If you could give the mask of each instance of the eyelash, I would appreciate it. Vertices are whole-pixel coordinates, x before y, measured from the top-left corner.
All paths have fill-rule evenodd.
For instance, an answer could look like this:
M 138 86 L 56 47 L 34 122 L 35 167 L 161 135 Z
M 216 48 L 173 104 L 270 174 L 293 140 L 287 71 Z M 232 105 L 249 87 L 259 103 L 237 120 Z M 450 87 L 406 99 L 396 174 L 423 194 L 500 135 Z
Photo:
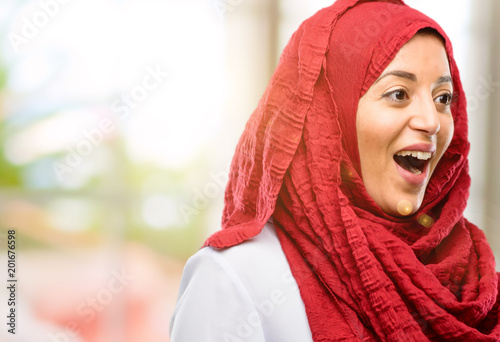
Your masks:
M 409 97 L 406 90 L 402 88 L 392 90 L 383 94 L 382 93 L 382 98 L 386 98 L 390 101 L 398 103 L 401 103 L 406 100 L 410 98 Z M 450 106 L 452 102 L 453 102 L 457 99 L 456 98 L 455 94 L 447 92 L 440 95 L 433 100 L 435 101 L 439 98 L 445 96 L 449 97 L 448 98 L 446 102 L 447 103 L 438 103 L 441 105 Z M 403 94 L 405 97 L 405 99 L 400 99 L 396 98 L 396 95 L 400 95 L 398 94 Z
M 400 88 L 398 89 L 392 90 L 383 94 L 382 95 L 383 98 L 386 98 L 393 102 L 397 102 L 399 103 L 407 99 L 408 97 L 408 95 L 405 89 Z M 402 93 L 405 95 L 406 99 L 398 99 L 394 96 L 398 93 Z

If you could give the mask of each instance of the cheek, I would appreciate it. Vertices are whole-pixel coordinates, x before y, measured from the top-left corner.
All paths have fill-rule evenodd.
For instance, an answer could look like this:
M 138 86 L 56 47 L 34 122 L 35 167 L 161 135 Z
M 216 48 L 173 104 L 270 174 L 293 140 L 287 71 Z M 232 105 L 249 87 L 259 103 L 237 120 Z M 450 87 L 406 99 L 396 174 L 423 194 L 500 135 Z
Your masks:
M 363 120 L 363 122 L 357 125 L 357 134 L 358 146 L 360 161 L 362 165 L 367 163 L 369 158 L 368 158 L 372 153 L 373 146 L 373 142 L 376 138 L 373 133 L 373 129 L 370 128 L 370 124 L 367 120 Z
M 454 123 L 452 115 L 448 115 L 442 119 L 440 125 L 441 127 L 438 144 L 442 146 L 440 147 L 444 150 L 442 152 L 444 155 L 444 153 L 450 144 L 454 134 Z
M 450 144 L 453 137 L 454 131 L 454 124 L 452 116 L 448 115 L 441 118 L 440 123 L 440 129 L 437 135 L 437 156 L 438 158 L 434 161 L 432 165 L 432 169 L 431 173 L 433 173 L 438 164 L 445 153 Z
M 376 113 L 372 113 L 363 117 L 363 122 L 358 123 L 357 133 L 359 142 L 364 144 L 366 149 L 376 150 L 387 146 L 395 135 L 397 135 L 397 128 L 399 125 L 395 120 L 393 116 L 384 113 L 381 111 Z
M 388 146 L 390 143 L 390 138 L 393 134 L 390 129 L 391 125 L 385 122 L 383 116 L 378 115 L 365 115 L 362 122 L 358 122 L 357 129 L 359 154 L 362 168 L 365 173 L 370 170 L 377 169 L 385 159 L 383 156 L 387 150 Z

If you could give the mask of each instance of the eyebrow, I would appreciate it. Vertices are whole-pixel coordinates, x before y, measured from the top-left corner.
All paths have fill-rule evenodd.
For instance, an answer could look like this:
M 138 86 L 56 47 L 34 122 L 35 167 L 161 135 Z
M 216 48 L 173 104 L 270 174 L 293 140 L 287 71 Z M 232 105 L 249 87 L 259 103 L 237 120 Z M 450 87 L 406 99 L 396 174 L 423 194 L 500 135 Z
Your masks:
M 408 79 L 409 80 L 415 82 L 417 81 L 417 78 L 415 74 L 400 70 L 391 70 L 393 71 L 388 71 L 388 72 L 381 75 L 374 83 L 375 84 L 381 80 L 382 79 L 388 76 L 395 76 Z M 435 84 L 437 85 L 445 83 L 452 83 L 452 79 L 450 75 L 447 75 L 439 77 Z
M 452 77 L 449 75 L 445 75 L 447 76 L 442 76 L 439 78 L 438 79 L 436 83 L 437 84 L 449 83 L 453 83 L 452 81 Z
M 377 83 L 384 78 L 388 76 L 395 76 L 405 78 L 410 80 L 411 81 L 416 82 L 417 80 L 417 78 L 415 74 L 407 72 L 400 70 L 391 70 L 393 71 L 389 71 L 381 75 L 374 83 L 375 84 Z

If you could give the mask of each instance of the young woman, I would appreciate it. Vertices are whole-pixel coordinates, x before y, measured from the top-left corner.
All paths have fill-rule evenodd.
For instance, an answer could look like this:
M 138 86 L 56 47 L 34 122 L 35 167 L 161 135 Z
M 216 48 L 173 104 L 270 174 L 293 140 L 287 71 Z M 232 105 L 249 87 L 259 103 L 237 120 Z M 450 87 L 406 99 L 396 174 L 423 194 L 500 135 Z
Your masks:
M 250 118 L 236 149 L 226 190 L 222 229 L 207 240 L 204 248 L 189 260 L 184 273 L 177 308 L 171 323 L 171 341 L 500 341 L 498 281 L 493 254 L 481 230 L 463 217 L 469 190 L 466 102 L 450 43 L 445 33 L 433 20 L 397 1 L 371 1 L 339 0 L 303 23 L 286 47 L 268 88 L 257 108 Z

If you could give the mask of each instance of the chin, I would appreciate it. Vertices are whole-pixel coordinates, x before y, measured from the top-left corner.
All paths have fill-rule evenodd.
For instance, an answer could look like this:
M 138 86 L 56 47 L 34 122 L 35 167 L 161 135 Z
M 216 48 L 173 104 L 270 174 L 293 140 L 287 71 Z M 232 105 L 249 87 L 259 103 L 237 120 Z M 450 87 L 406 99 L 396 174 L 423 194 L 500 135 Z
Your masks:
M 385 213 L 394 217 L 403 217 L 413 215 L 419 210 L 422 203 L 426 187 L 419 187 L 415 190 L 415 186 L 408 186 L 408 184 L 404 184 L 403 188 L 393 189 L 392 194 L 387 192 L 388 197 L 382 198 L 378 201 L 374 198 L 375 201 Z

